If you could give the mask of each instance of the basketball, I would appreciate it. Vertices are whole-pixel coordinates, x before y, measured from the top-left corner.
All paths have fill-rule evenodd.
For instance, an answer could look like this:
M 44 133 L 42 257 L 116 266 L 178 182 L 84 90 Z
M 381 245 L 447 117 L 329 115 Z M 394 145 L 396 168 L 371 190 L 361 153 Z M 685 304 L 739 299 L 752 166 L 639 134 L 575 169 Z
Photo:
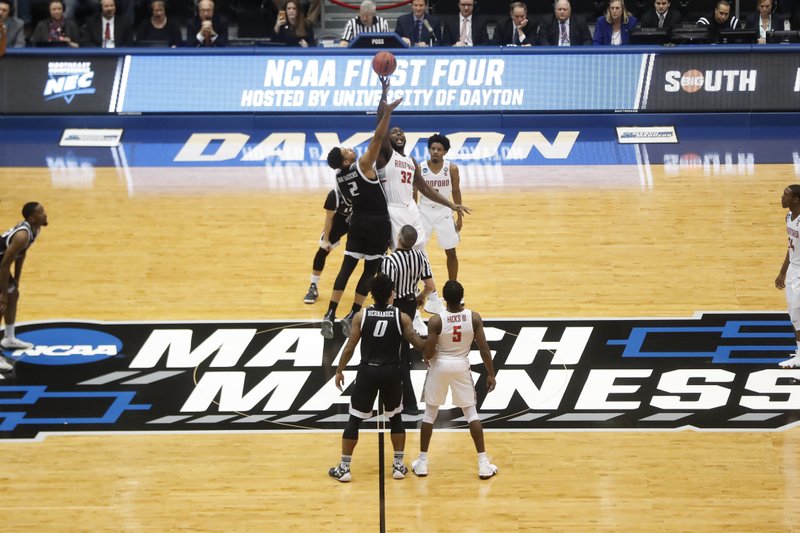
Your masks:
M 391 52 L 383 50 L 377 53 L 374 57 L 372 63 L 373 70 L 380 76 L 390 76 L 395 71 L 397 64 L 395 56 Z

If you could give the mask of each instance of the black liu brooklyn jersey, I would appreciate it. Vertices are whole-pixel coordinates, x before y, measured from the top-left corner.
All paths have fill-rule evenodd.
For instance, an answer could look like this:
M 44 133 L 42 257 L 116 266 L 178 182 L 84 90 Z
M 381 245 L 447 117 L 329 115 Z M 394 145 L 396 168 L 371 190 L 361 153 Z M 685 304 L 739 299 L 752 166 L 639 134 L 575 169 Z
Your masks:
M 354 215 L 388 215 L 387 200 L 382 186 L 379 180 L 370 180 L 363 176 L 356 161 L 348 171 L 339 171 L 336 177 L 338 188 L 341 194 L 352 206 Z
M 401 347 L 404 342 L 400 317 L 400 310 L 392 305 L 379 310 L 373 305 L 364 310 L 361 326 L 361 361 L 366 364 L 381 365 L 399 363 Z

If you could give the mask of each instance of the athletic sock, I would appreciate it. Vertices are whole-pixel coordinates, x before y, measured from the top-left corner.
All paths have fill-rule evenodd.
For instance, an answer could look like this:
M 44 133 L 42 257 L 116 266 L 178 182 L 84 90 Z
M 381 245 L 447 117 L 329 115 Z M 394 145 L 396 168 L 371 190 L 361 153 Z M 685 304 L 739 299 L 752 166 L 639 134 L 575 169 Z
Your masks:
M 5 338 L 15 338 L 15 324 L 6 324 L 5 331 L 5 335 L 4 333 Z
M 313 284 L 317 285 L 319 284 L 320 276 L 318 275 L 314 275 L 312 274 L 310 278 L 310 282 Z
M 344 453 L 341 457 L 340 467 L 345 468 L 349 468 L 352 459 L 352 455 L 344 455 Z
M 404 451 L 395 451 L 394 454 L 394 464 L 401 464 L 403 463 L 404 455 Z
M 419 459 L 423 461 L 427 460 L 427 457 L 428 453 L 426 452 L 422 452 L 422 450 L 419 454 Z
M 488 462 L 488 457 L 486 453 L 487 452 L 479 452 L 478 455 L 479 464 L 481 462 Z

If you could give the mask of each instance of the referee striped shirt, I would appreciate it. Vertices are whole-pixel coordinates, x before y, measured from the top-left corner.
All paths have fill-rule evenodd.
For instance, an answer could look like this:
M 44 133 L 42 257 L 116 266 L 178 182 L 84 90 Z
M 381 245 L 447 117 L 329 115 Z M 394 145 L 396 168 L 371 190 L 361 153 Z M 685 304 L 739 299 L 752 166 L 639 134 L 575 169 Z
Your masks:
M 399 249 L 384 258 L 381 267 L 383 273 L 390 277 L 395 284 L 396 298 L 401 299 L 411 295 L 415 295 L 419 281 L 432 278 L 430 263 L 425 253 L 414 249 Z
M 350 42 L 355 37 L 362 33 L 388 33 L 389 29 L 387 20 L 379 16 L 375 16 L 371 25 L 367 26 L 363 25 L 358 15 L 348 21 L 345 27 L 341 40 Z

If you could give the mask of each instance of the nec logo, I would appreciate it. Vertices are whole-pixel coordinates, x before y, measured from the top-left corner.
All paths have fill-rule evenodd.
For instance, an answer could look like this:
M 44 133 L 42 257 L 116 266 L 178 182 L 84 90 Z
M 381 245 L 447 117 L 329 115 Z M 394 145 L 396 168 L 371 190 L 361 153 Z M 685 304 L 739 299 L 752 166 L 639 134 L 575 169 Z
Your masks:
M 69 105 L 76 95 L 85 94 L 94 94 L 96 89 L 92 87 L 94 75 L 90 62 L 50 62 L 48 65 L 48 74 L 49 78 L 46 83 L 43 94 L 46 100 L 52 100 L 58 98 L 63 98 Z
M 685 72 L 675 71 L 666 71 L 664 91 L 674 93 L 682 90 L 688 93 L 693 93 L 703 90 L 707 92 L 754 92 L 756 88 L 757 70 L 708 70 L 704 72 L 694 69 Z

